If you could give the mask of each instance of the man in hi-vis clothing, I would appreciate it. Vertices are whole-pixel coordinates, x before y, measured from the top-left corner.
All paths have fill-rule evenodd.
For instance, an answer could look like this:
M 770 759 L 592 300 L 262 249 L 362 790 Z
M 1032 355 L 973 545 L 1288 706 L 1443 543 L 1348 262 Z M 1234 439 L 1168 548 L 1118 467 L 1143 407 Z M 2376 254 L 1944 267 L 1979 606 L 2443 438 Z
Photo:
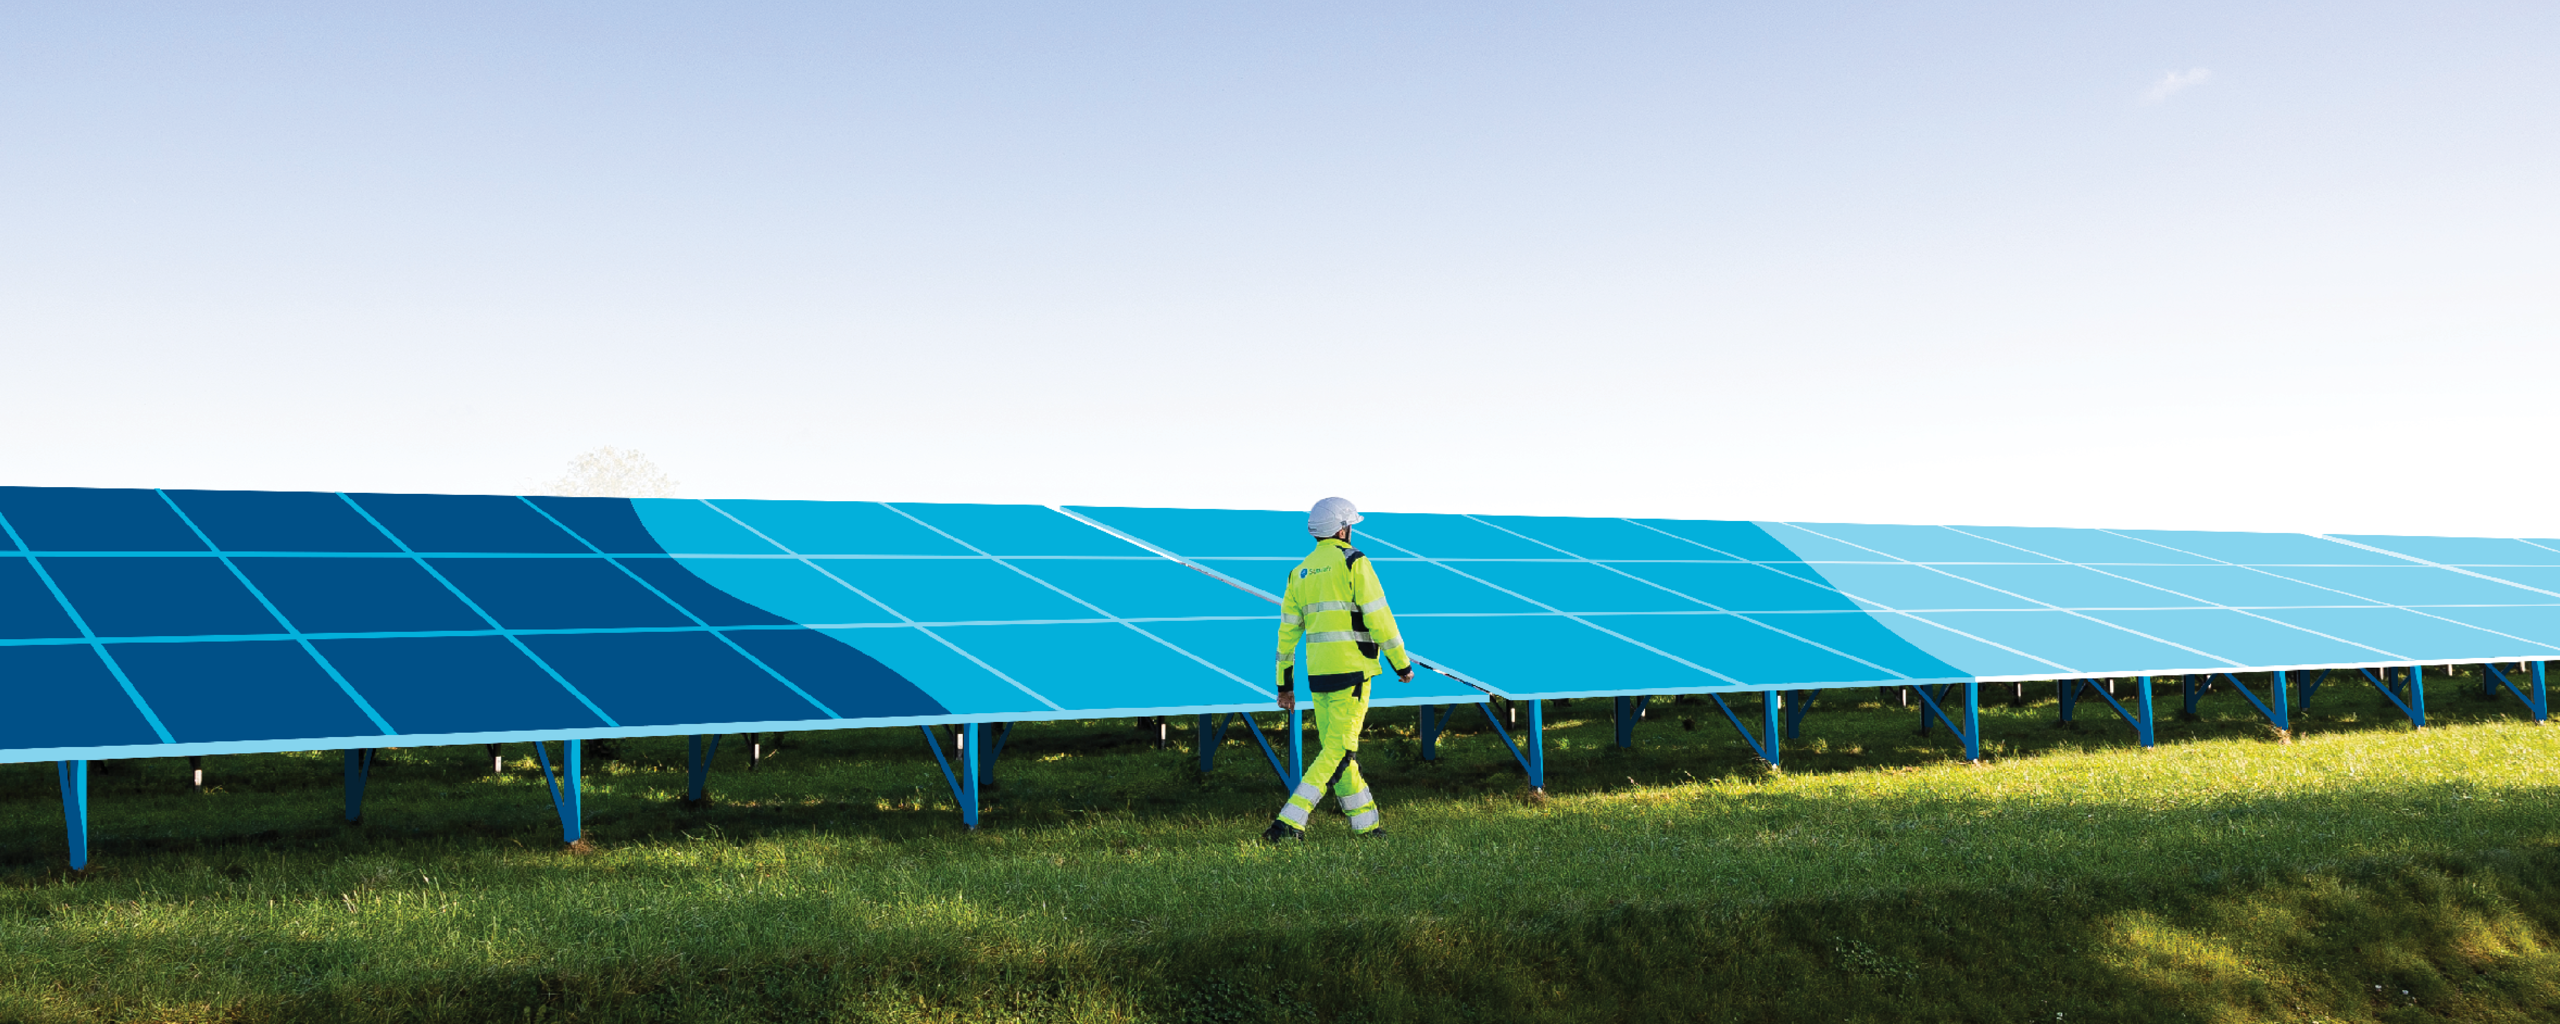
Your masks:
M 1318 541 L 1316 548 L 1291 570 L 1283 598 L 1276 667 L 1280 709 L 1295 708 L 1293 670 L 1296 647 L 1303 635 L 1307 649 L 1307 680 L 1322 747 L 1272 825 L 1262 835 L 1271 843 L 1304 839 L 1308 818 L 1330 782 L 1355 835 L 1376 835 L 1381 829 L 1378 809 L 1355 760 L 1359 736 L 1370 700 L 1369 688 L 1383 654 L 1402 682 L 1412 681 L 1412 666 L 1371 561 L 1350 545 L 1351 527 L 1363 519 L 1351 502 L 1331 496 L 1313 506 L 1307 528 Z

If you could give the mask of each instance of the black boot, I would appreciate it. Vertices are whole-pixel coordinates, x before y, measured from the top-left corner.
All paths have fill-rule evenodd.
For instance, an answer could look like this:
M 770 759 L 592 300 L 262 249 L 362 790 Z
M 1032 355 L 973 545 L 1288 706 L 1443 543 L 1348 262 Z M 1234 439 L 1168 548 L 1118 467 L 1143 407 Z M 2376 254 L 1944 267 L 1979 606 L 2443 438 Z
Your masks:
M 1278 844 L 1290 842 L 1303 841 L 1305 832 L 1277 819 L 1261 835 L 1262 840 L 1268 843 Z

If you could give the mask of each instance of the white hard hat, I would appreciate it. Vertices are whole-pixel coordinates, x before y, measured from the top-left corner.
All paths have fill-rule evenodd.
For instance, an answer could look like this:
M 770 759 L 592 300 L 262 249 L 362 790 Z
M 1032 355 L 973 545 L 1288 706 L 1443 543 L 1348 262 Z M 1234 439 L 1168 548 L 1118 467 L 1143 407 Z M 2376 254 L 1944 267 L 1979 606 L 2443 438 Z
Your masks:
M 1363 518 L 1351 501 L 1341 497 L 1328 497 L 1316 503 L 1309 513 L 1308 528 L 1311 536 L 1319 538 L 1331 536 L 1346 527 L 1361 522 Z

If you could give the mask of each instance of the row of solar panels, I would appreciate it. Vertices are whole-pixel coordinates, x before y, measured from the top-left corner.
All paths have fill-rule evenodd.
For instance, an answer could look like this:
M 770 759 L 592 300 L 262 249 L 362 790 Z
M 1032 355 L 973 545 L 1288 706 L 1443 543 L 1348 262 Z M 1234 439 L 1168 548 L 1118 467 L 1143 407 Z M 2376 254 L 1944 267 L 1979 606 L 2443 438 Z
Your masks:
M 1300 514 L 1285 512 L 823 502 L 0 488 L 0 681 L 17 713 L 0 717 L 0 758 L 20 760 L 429 743 L 982 720 L 1179 714 L 1270 707 L 1271 592 L 1308 547 Z M 2446 661 L 2533 660 L 2560 655 L 2560 541 L 1377 514 L 1359 527 L 1415 650 L 1451 675 L 1515 698 Z M 1480 690 L 1431 675 L 1379 691 L 1388 704 L 1482 700 Z

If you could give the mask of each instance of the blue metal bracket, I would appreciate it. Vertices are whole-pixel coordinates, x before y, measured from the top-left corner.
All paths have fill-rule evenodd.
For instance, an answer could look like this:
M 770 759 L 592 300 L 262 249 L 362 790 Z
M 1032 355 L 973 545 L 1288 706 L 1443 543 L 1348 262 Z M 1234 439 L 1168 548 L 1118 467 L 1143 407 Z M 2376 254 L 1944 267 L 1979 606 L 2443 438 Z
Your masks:
M 2333 670 L 2320 669 L 2306 681 L 2296 686 L 2295 711 L 2306 710 L 2309 702 L 2320 688 L 2329 678 Z
M 1761 695 L 1761 723 L 1758 732 L 1744 725 L 1740 717 L 1734 713 L 1721 694 L 1709 694 L 1710 699 L 1719 707 L 1756 756 L 1773 767 L 1780 766 L 1781 711 L 1779 694 L 1772 690 L 1762 690 Z
M 1615 698 L 1615 712 L 1613 718 L 1616 729 L 1616 746 L 1621 749 L 1629 749 L 1633 747 L 1634 728 L 1649 705 L 1650 696 L 1631 697 L 1619 696 Z
M 964 826 L 974 830 L 979 824 L 979 792 L 981 756 L 977 754 L 980 726 L 975 721 L 958 726 L 961 768 L 956 775 L 949 758 L 944 755 L 939 739 L 929 726 L 919 726 L 959 806 Z
M 1933 696 L 1928 685 L 1915 685 L 1910 688 L 1919 696 L 1922 703 L 1921 733 L 1926 736 L 1931 730 L 1930 722 L 1932 715 L 1959 738 L 1967 761 L 1980 761 L 1980 685 L 1977 679 L 1961 683 L 1940 684 Z M 1942 706 L 1958 686 L 1964 687 L 1964 724 L 1960 725 L 1946 713 Z
M 1291 707 L 1286 713 L 1289 756 L 1288 769 L 1284 774 L 1283 786 L 1294 790 L 1296 783 L 1304 774 L 1304 724 L 1303 713 L 1298 707 Z M 1246 721 L 1252 723 L 1249 714 Z M 1256 734 L 1261 735 L 1257 727 Z
M 2425 728 L 2425 711 L 2422 666 L 2412 665 L 2397 669 L 2385 666 L 2378 675 L 2375 670 L 2359 668 L 2359 672 L 2408 717 L 2414 728 Z
M 345 817 L 349 823 L 361 822 L 361 807 L 366 785 L 375 754 L 373 749 L 345 749 Z
M 1545 772 L 1543 744 L 1543 701 L 1527 701 L 1530 711 L 1529 746 L 1525 749 L 1516 743 L 1488 703 L 1476 704 L 1527 775 L 1532 789 L 1543 792 Z
M 720 739 L 719 733 L 707 737 L 700 735 L 688 736 L 688 784 L 686 800 L 689 804 L 699 805 L 706 801 L 707 778 L 713 762 L 716 758 Z
M 564 843 L 575 844 L 582 838 L 582 740 L 573 739 L 563 741 L 563 753 L 557 779 L 545 744 L 537 741 L 534 746 L 544 781 L 562 825 Z
M 84 871 L 89 861 L 89 825 L 88 760 L 67 760 L 58 762 L 58 774 L 64 811 L 69 851 L 69 866 L 76 871 Z
M 1428 762 L 1437 762 L 1437 744 L 1440 733 L 1445 729 L 1454 709 L 1450 706 L 1418 705 L 1417 709 L 1419 717 L 1418 736 L 1420 741 L 1421 761 Z
M 1204 774 L 1214 769 L 1214 752 L 1221 745 L 1230 726 L 1236 718 L 1243 717 L 1250 733 L 1285 790 L 1293 790 L 1303 770 L 1297 775 L 1291 775 L 1268 740 L 1249 713 L 1231 712 L 1222 716 L 1206 714 L 1200 716 L 1200 767 Z M 1294 729 L 1291 735 L 1294 762 L 1297 735 Z M 1291 725 L 1297 724 L 1294 711 Z
M 1790 739 L 1800 739 L 1801 721 L 1809 711 L 1820 691 L 1807 689 L 1787 692 L 1784 703 L 1785 717 L 1785 738 Z
M 2232 673 L 2219 674 L 2278 730 L 2290 732 L 2289 673 L 2280 671 L 2271 673 L 2271 691 L 2268 699 L 2263 700 Z
M 2518 688 L 2512 679 L 2495 664 L 2483 664 L 2484 689 L 2490 697 L 2495 695 L 2495 687 L 2503 687 L 2524 703 L 2537 724 L 2547 721 L 2549 706 L 2545 675 L 2545 662 L 2523 662 L 2523 667 L 2529 672 L 2530 695 Z
M 2086 678 L 2056 681 L 2060 692 L 2060 721 L 2067 723 L 2074 721 L 2077 703 L 2083 692 L 2095 692 L 2124 721 L 2135 729 L 2141 747 L 2148 748 L 2155 746 L 2156 736 L 2151 676 L 2136 677 L 2138 711 L 2130 711 L 2096 679 Z

